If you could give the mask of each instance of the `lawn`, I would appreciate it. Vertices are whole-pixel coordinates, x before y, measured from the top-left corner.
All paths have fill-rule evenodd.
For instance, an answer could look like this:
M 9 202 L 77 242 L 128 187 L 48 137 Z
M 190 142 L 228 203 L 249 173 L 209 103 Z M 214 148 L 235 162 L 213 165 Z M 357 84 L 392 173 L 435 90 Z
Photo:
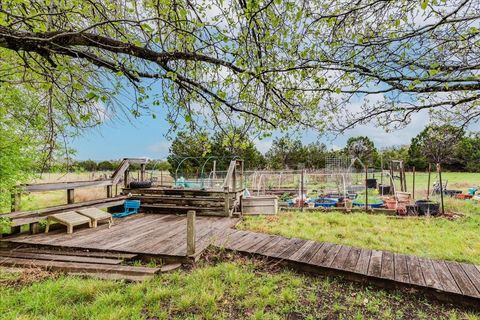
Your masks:
M 309 276 L 267 266 L 263 261 L 231 256 L 227 261 L 198 265 L 191 270 L 183 270 L 168 274 L 163 274 L 143 283 L 131 284 L 119 281 L 95 280 L 69 276 L 33 275 L 14 276 L 0 272 L 0 318 L 5 319 L 317 319 L 322 318 L 339 319 L 480 319 L 480 314 L 428 300 L 424 297 L 396 291 L 386 291 L 331 278 Z
M 354 213 L 350 214 L 335 212 L 324 213 L 320 212 L 283 212 L 276 216 L 247 216 L 238 228 L 253 231 L 312 240 L 329 242 L 379 250 L 384 250 L 427 257 L 473 263 L 480 265 L 480 204 L 452 199 L 448 199 L 446 208 L 452 211 L 465 213 L 465 216 L 452 220 L 444 218 L 400 218 L 377 214 Z

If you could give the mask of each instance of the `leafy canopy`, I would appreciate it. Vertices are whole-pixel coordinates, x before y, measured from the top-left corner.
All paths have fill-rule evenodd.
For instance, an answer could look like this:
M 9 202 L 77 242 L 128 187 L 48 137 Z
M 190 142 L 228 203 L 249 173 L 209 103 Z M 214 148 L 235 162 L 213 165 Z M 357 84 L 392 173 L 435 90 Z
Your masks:
M 250 130 L 286 129 L 293 125 L 341 130 L 375 119 L 382 125 L 404 125 L 419 110 L 439 111 L 437 115 L 463 124 L 478 120 L 480 89 L 479 69 L 480 2 L 471 0 L 431 1 L 391 0 L 387 1 L 311 0 L 288 1 L 218 0 L 179 1 L 175 0 L 77 0 L 65 1 L 3 0 L 0 11 L 0 85 L 24 86 L 54 101 L 54 112 L 42 111 L 54 120 L 55 127 L 65 125 L 79 127 L 95 125 L 111 112 L 126 112 L 135 116 L 154 113 L 156 106 L 166 113 L 173 129 L 184 123 L 195 128 L 198 124 L 214 126 L 243 122 L 251 124 Z

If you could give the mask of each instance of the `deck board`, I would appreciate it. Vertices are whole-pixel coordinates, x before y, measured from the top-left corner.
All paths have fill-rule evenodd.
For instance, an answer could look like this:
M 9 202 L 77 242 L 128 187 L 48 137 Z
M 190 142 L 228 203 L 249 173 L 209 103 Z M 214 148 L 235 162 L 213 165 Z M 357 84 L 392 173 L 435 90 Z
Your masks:
M 30 245 L 50 247 L 54 248 L 92 250 L 159 256 L 186 256 L 186 216 L 180 215 L 148 214 L 139 214 L 120 219 L 114 219 L 114 223 L 110 229 L 105 223 L 95 228 L 81 228 L 75 229 L 73 234 L 68 234 L 62 229 L 52 231 L 47 234 L 28 235 L 24 234 L 7 237 L 1 240 L 14 245 Z M 196 220 L 197 244 L 197 255 L 209 244 L 203 242 L 233 227 L 239 219 L 223 217 L 210 217 L 198 216 Z M 198 239 L 199 236 L 209 234 L 209 237 Z

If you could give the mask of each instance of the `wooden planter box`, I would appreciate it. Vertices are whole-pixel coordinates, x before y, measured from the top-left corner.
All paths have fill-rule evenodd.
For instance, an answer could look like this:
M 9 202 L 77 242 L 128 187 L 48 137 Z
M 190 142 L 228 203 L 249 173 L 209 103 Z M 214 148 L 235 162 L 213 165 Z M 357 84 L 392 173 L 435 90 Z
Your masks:
M 266 196 L 258 196 L 246 197 L 242 198 L 242 213 L 246 215 L 259 215 L 263 214 L 268 215 L 273 215 L 277 214 L 278 210 L 278 196 L 264 195 Z

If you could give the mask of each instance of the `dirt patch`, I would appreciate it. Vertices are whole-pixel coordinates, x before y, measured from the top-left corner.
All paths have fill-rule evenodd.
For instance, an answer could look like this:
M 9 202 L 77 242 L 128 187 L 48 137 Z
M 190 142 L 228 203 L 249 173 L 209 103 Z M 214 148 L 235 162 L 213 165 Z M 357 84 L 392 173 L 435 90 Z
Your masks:
M 58 275 L 58 273 L 54 273 L 44 270 L 40 268 L 0 268 L 0 287 L 19 288 L 30 285 L 30 284 L 48 279 L 56 278 Z

